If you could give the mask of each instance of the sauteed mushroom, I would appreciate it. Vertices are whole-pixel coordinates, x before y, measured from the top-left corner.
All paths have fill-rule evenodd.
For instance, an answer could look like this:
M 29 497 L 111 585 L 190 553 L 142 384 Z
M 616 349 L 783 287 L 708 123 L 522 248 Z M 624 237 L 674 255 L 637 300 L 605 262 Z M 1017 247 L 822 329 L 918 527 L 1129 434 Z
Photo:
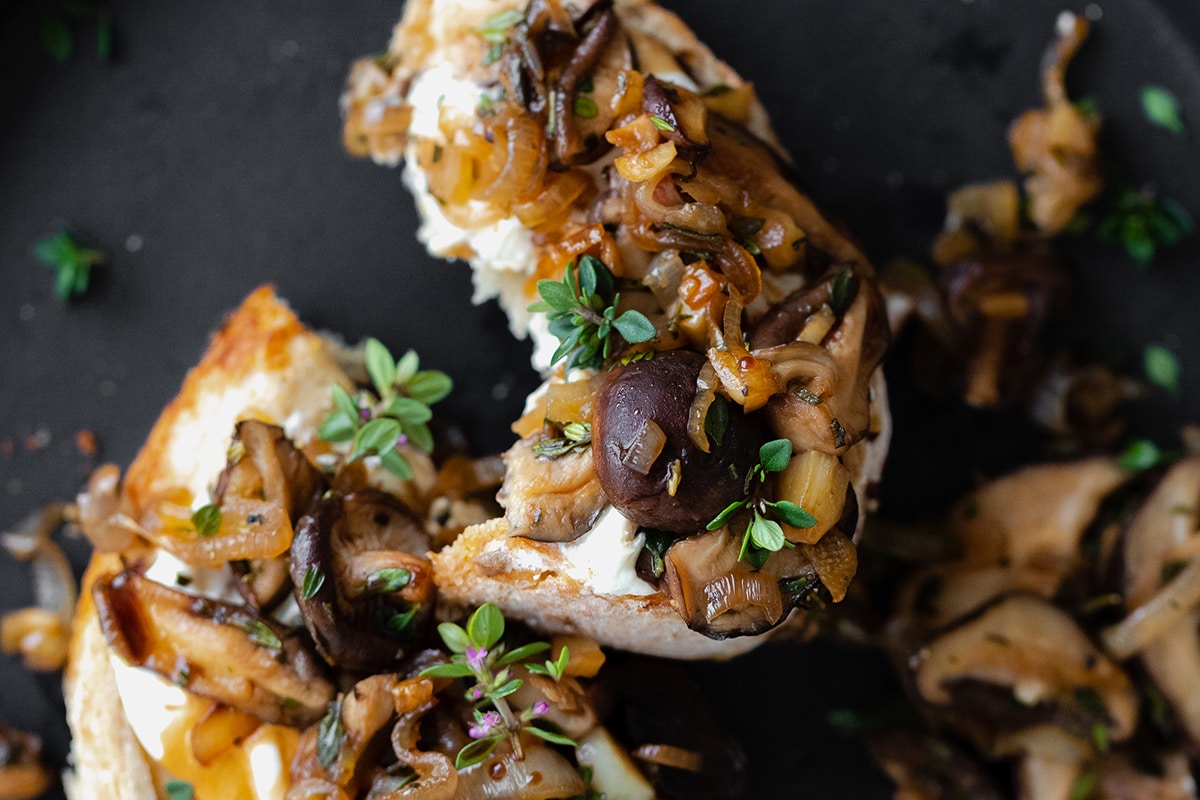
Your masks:
M 380 671 L 394 666 L 405 652 L 405 641 L 413 638 L 431 616 L 435 591 L 430 564 L 424 556 L 429 540 L 419 521 L 391 495 L 367 488 L 345 496 L 333 495 L 319 500 L 299 523 L 291 552 L 291 577 L 304 621 L 321 655 L 334 666 L 353 671 Z

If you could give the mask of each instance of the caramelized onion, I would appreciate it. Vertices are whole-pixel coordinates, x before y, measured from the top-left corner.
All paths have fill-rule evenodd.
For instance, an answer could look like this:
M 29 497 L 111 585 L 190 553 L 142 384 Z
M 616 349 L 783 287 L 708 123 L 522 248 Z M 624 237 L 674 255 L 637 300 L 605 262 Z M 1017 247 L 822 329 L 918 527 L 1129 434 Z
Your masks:
M 191 521 L 192 509 L 168 500 L 153 504 L 141 520 L 146 539 L 192 566 L 219 567 L 230 561 L 244 559 L 273 558 L 286 552 L 292 543 L 293 529 L 286 510 L 278 504 L 259 500 L 231 497 L 222 504 L 219 529 L 212 536 L 197 532 Z
M 188 736 L 193 754 L 200 764 L 207 766 L 232 747 L 238 745 L 262 724 L 260 719 L 220 704 L 213 704 L 193 726 Z
M 524 226 L 531 228 L 547 225 L 564 217 L 578 198 L 591 186 L 591 180 L 583 173 L 577 170 L 570 170 L 566 172 L 546 172 L 541 191 L 531 198 L 520 199 L 512 207 L 513 213 Z
M 638 473 L 642 475 L 647 475 L 655 461 L 661 453 L 666 442 L 667 438 L 661 427 L 652 419 L 647 419 L 634 440 L 629 445 L 621 454 L 621 463 Z
M 688 436 L 700 451 L 706 453 L 710 452 L 709 440 L 705 427 L 708 411 L 715 398 L 718 381 L 717 374 L 711 362 L 706 361 L 702 367 L 696 381 L 696 394 L 689 412 L 688 423 Z
M 503 743 L 483 762 L 459 771 L 459 790 L 456 796 L 459 800 L 548 800 L 579 795 L 587 789 L 583 780 L 568 760 L 553 750 L 535 741 L 523 742 L 524 758 L 518 760 L 507 743 Z
M 508 119 L 504 126 L 502 142 L 498 142 L 494 151 L 503 154 L 502 166 L 494 180 L 487 186 L 475 193 L 474 199 L 507 207 L 516 198 L 526 193 L 529 187 L 540 185 L 545 169 L 545 160 L 542 145 L 542 127 L 533 116 L 518 114 Z
M 1107 650 L 1119 659 L 1125 659 L 1135 654 L 1165 634 L 1177 628 L 1182 620 L 1186 619 L 1200 599 L 1200 559 L 1193 558 L 1182 571 L 1147 602 L 1135 609 L 1119 623 L 1105 630 L 1101 637 Z
M 75 521 L 98 552 L 119 552 L 128 548 L 141 528 L 132 519 L 120 512 L 120 468 L 113 464 L 105 464 L 93 471 L 89 477 L 86 491 L 76 497 Z
M 13 557 L 31 564 L 33 587 L 37 605 L 69 624 L 77 598 L 77 589 L 70 565 L 63 552 L 51 538 L 52 531 L 61 523 L 64 507 L 60 504 L 50 504 L 28 516 L 18 524 L 17 530 L 0 534 L 0 543 Z
M 0 620 L 0 650 L 7 655 L 21 654 L 26 669 L 51 672 L 62 669 L 67 660 L 70 636 L 69 623 L 57 614 L 44 608 L 30 607 L 5 613 Z
M 286 795 L 284 800 L 352 800 L 340 786 L 325 779 L 311 777 L 303 779 L 291 786 Z
M 642 744 L 631 753 L 635 758 L 652 763 L 693 772 L 700 772 L 703 767 L 703 757 L 701 753 L 672 745 L 666 744 Z
M 670 142 L 662 142 L 652 148 L 619 156 L 614 160 L 614 165 L 619 175 L 631 183 L 642 184 L 654 177 L 663 175 L 677 156 L 676 146 Z M 669 210 L 654 203 L 654 210 L 660 210 L 663 215 Z M 652 197 L 655 186 L 649 184 L 649 193 L 646 199 Z M 640 207 L 641 205 L 641 192 L 638 193 Z M 648 209 L 643 206 L 643 211 L 648 213 Z
M 33 800 L 49 790 L 53 782 L 50 772 L 41 761 L 42 742 L 38 736 L 0 724 L 0 797 L 4 800 Z

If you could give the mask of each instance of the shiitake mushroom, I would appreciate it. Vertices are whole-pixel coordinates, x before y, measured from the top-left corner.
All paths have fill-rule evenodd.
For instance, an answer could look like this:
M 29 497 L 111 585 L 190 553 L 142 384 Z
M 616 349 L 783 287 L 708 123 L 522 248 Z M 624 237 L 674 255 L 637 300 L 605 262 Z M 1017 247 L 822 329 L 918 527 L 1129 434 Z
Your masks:
M 607 374 L 598 391 L 593 414 L 593 451 L 596 473 L 606 496 L 624 516 L 641 526 L 689 534 L 703 529 L 724 507 L 743 496 L 745 476 L 754 463 L 758 439 L 753 422 L 736 407 L 729 408 L 728 422 L 720 436 L 710 438 L 710 453 L 701 452 L 688 435 L 688 420 L 696 389 L 696 380 L 706 358 L 689 350 L 658 353 L 653 359 L 618 367 Z M 651 423 L 659 429 L 664 439 L 661 450 L 649 465 L 632 460 L 629 455 L 641 446 Z

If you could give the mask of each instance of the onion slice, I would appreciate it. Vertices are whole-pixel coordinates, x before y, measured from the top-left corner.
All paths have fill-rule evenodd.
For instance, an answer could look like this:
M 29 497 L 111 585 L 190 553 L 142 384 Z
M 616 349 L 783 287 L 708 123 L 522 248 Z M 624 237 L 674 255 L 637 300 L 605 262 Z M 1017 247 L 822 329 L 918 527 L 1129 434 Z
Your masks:
M 622 464 L 644 476 L 648 474 L 655 461 L 661 453 L 666 443 L 666 435 L 662 428 L 652 419 L 647 419 L 631 444 L 622 453 L 620 459 Z
M 703 757 L 701 753 L 672 745 L 664 744 L 642 744 L 631 753 L 634 757 L 643 761 L 693 772 L 700 772 L 703 767 Z

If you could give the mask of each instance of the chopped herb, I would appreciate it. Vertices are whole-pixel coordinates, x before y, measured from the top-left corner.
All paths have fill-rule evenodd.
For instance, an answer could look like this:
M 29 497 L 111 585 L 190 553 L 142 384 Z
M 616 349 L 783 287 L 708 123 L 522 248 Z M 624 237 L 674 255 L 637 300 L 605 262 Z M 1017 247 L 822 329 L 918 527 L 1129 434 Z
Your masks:
M 1069 800 L 1089 800 L 1094 797 L 1099 784 L 1099 773 L 1095 768 L 1089 767 L 1080 773 L 1073 783 L 1070 791 Z
M 844 428 L 838 420 L 835 418 L 830 421 L 830 430 L 834 440 L 835 447 L 840 448 L 844 447 L 846 443 L 846 432 Z
M 1143 439 L 1132 441 L 1118 459 L 1118 463 L 1121 469 L 1131 472 L 1142 471 L 1154 468 L 1163 461 L 1163 455 L 1159 448 L 1151 441 Z
M 266 623 L 258 619 L 251 618 L 234 621 L 235 626 L 247 634 L 251 641 L 260 646 L 274 650 L 281 650 L 283 645 L 280 638 Z
M 657 332 L 652 323 L 640 312 L 630 309 L 618 316 L 616 310 L 619 300 L 612 274 L 600 260 L 585 254 L 577 262 L 568 263 L 563 281 L 539 280 L 537 286 L 541 301 L 530 305 L 528 311 L 548 313 L 549 331 L 561 341 L 552 357 L 551 365 L 568 357 L 568 368 L 588 368 L 599 369 L 610 356 L 614 348 L 614 333 L 630 344 L 644 343 L 654 338 Z
M 61 230 L 36 242 L 34 246 L 34 254 L 41 261 L 56 271 L 55 284 L 55 292 L 60 299 L 65 300 L 82 296 L 88 289 L 92 267 L 103 262 L 105 258 L 101 252 L 86 246 L 82 239 L 76 234 L 67 230 Z
M 504 44 L 503 42 L 493 42 L 481 62 L 481 66 L 488 66 L 496 62 L 502 57 Z M 435 153 L 435 161 L 438 160 Z
M 655 577 L 661 577 L 665 571 L 664 555 L 677 538 L 675 533 L 647 528 L 640 528 L 638 532 L 644 535 L 644 548 L 651 558 L 651 571 Z
M 169 780 L 164 786 L 164 790 L 168 800 L 193 800 L 194 796 L 194 788 L 190 783 L 180 780 Z
M 1130 257 L 1143 266 L 1152 262 L 1159 249 L 1175 245 L 1194 231 L 1194 224 L 1188 212 L 1175 201 L 1158 197 L 1151 191 L 1138 191 L 1127 187 L 1111 202 L 1109 211 L 1096 227 L 1097 236 L 1108 244 L 1122 245 Z
M 1106 708 L 1100 695 L 1096 690 L 1090 687 L 1076 687 L 1074 691 L 1075 700 L 1082 709 L 1093 714 L 1105 714 Z
M 655 127 L 663 131 L 674 131 L 675 129 L 673 125 L 668 121 L 658 116 L 651 116 L 651 120 Z
M 846 312 L 857 296 L 859 285 L 859 279 L 847 268 L 841 268 L 832 280 L 830 298 L 830 305 L 835 315 L 840 316 Z
M 818 395 L 814 393 L 805 387 L 802 386 L 795 389 L 793 392 L 797 398 L 811 405 L 819 405 L 823 403 L 823 399 Z
M 730 421 L 730 414 L 728 404 L 722 395 L 716 394 L 713 398 L 705 417 L 704 426 L 705 433 L 717 447 L 721 447 L 728 429 Z
M 98 17 L 97 21 L 96 36 L 96 50 L 97 58 L 101 61 L 108 61 L 112 59 L 113 45 L 113 30 L 111 18 L 107 13 L 101 13 Z
M 590 97 L 584 96 L 577 96 L 574 101 L 573 108 L 575 115 L 584 118 L 593 118 L 597 116 L 599 112 L 599 107 L 595 100 Z
M 1166 585 L 1175 579 L 1187 567 L 1189 562 L 1183 559 L 1173 559 L 1163 563 L 1160 572 L 1160 581 L 1161 585 Z
M 1077 100 L 1074 104 L 1077 111 L 1080 115 L 1086 118 L 1093 118 L 1099 116 L 1100 111 L 1098 101 L 1096 97 L 1092 95 L 1088 95 Z
M 1155 85 L 1148 85 L 1142 88 L 1140 95 L 1141 104 L 1144 115 L 1153 124 L 1178 136 L 1185 135 L 1186 129 L 1180 114 L 1180 107 L 1177 99 L 1171 91 L 1161 86 Z
M 1144 350 L 1143 365 L 1147 379 L 1152 383 L 1173 395 L 1178 394 L 1180 387 L 1180 366 L 1177 356 L 1169 349 L 1163 345 L 1151 344 Z
M 644 361 L 648 361 L 653 359 L 656 351 L 652 350 L 643 350 L 629 353 L 620 358 L 617 362 L 618 365 L 623 366 Z
M 304 580 L 300 584 L 300 600 L 312 600 L 325 584 L 325 573 L 317 569 L 316 565 L 311 565 L 308 569 L 304 571 Z
M 409 570 L 401 568 L 385 568 L 372 573 L 366 581 L 365 589 L 368 593 L 383 594 L 395 593 L 409 584 L 412 579 L 412 574 Z
M 488 42 L 503 43 L 508 39 L 508 30 L 524 20 L 524 12 L 519 9 L 508 9 L 497 13 L 488 18 L 480 28 L 476 29 L 477 33 Z
M 220 507 L 214 504 L 207 504 L 196 510 L 191 516 L 191 523 L 196 533 L 201 536 L 210 537 L 216 535 L 219 530 L 222 516 Z
M 341 716 L 343 697 L 339 698 L 329 703 L 327 713 L 319 723 L 316 740 L 316 748 L 318 760 L 322 767 L 328 769 L 338 757 L 341 749 L 344 735 L 344 729 Z
M 178 586 L 186 587 L 192 584 L 194 578 L 184 573 L 177 573 L 175 581 Z
M 415 634 L 414 625 L 416 616 L 420 609 L 420 604 L 414 604 L 409 610 L 393 614 L 386 620 L 386 629 L 388 634 L 400 638 L 410 638 Z
M 534 444 L 532 448 L 535 454 L 549 458 L 556 458 L 578 450 L 583 450 L 590 447 L 592 439 L 591 423 L 582 422 L 572 422 L 563 427 L 563 436 L 559 437 L 543 439 Z

